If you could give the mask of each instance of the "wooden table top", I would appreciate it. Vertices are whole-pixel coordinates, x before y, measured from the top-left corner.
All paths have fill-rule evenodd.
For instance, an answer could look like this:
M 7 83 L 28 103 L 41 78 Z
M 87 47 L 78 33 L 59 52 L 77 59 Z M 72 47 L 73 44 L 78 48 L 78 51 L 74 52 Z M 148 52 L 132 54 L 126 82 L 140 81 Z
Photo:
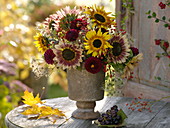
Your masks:
M 120 108 L 125 112 L 128 117 L 126 120 L 127 124 L 125 128 L 170 128 L 170 102 L 165 102 L 161 101 L 157 102 L 154 102 L 152 106 L 151 105 L 152 112 L 145 110 L 141 112 L 137 111 L 133 111 L 129 109 L 126 105 L 127 103 L 130 104 L 134 99 L 132 98 L 118 97 L 106 97 L 102 100 L 96 102 L 96 105 L 95 110 L 99 111 L 100 112 L 104 112 L 112 106 L 116 104 Z M 24 106 L 20 106 L 9 112 L 6 116 L 6 117 L 5 121 L 8 128 L 97 128 L 97 127 L 93 122 L 92 120 L 84 120 L 76 119 L 71 117 L 72 112 L 76 109 L 75 101 L 70 100 L 68 97 L 63 97 L 61 98 L 47 99 L 45 104 L 49 105 L 49 106 L 58 108 L 64 112 L 65 112 L 65 115 L 70 119 L 66 122 L 65 119 L 58 119 L 55 124 L 51 124 L 53 123 L 47 119 L 37 119 L 39 120 L 33 119 L 28 119 L 23 115 L 19 113 L 21 109 Z M 147 99 L 143 101 L 152 101 Z

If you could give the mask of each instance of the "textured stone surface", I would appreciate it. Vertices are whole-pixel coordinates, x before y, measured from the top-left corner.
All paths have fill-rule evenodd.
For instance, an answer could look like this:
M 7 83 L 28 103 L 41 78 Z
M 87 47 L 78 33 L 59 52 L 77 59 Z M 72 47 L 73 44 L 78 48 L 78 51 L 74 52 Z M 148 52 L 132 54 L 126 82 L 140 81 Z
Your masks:
M 90 73 L 85 70 L 80 70 L 72 69 L 67 71 L 68 87 L 68 95 L 70 99 L 77 101 L 95 101 L 103 99 L 104 93 L 103 86 L 104 88 L 104 80 L 105 74 L 104 72 L 100 72 L 95 74 Z
M 99 117 L 99 113 L 98 112 L 94 112 L 95 105 L 95 101 L 97 101 L 103 99 L 104 95 L 104 88 L 103 90 L 105 78 L 105 73 L 102 71 L 95 74 L 94 74 L 87 72 L 89 71 L 83 70 L 72 69 L 67 71 L 68 87 L 68 95 L 70 99 L 77 101 L 76 106 L 77 104 L 77 110 L 74 111 L 72 115 L 74 117 L 78 119 L 96 119 Z

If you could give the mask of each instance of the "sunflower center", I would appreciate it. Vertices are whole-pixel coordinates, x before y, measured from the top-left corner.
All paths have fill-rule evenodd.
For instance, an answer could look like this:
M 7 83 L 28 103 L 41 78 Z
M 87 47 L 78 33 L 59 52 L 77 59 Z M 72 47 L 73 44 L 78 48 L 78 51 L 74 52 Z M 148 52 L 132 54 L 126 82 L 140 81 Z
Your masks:
M 112 54 L 115 56 L 119 56 L 122 52 L 122 48 L 120 43 L 116 42 L 114 44 L 113 42 Z
M 64 59 L 69 61 L 75 58 L 75 52 L 70 49 L 65 49 L 62 51 L 62 55 Z
M 98 39 L 97 39 L 93 41 L 93 46 L 96 48 L 100 48 L 102 44 L 102 41 Z
M 42 37 L 41 42 L 43 45 L 44 46 L 48 47 L 48 46 L 47 42 L 45 38 L 43 38 Z
M 95 14 L 94 17 L 99 21 L 103 23 L 104 21 L 105 23 L 105 18 L 101 15 L 99 14 Z

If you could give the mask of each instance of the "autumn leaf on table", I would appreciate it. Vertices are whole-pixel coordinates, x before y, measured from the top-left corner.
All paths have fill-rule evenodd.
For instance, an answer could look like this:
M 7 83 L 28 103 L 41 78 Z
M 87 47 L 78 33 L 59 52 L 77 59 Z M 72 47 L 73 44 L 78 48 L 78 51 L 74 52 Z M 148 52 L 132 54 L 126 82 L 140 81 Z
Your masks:
M 24 96 L 21 97 L 24 99 L 23 102 L 24 103 L 30 106 L 24 108 L 28 108 L 21 113 L 22 114 L 28 116 L 29 120 L 31 118 L 41 119 L 42 118 L 47 118 L 53 122 L 54 124 L 58 118 L 62 117 L 66 117 L 64 113 L 58 109 L 57 108 L 53 108 L 49 106 L 44 106 L 43 103 L 45 102 L 42 102 L 39 96 L 39 93 L 34 99 L 33 93 L 26 90 L 24 93 Z M 38 104 L 39 103 L 41 104 Z
M 37 117 L 38 118 L 41 111 L 40 112 L 40 107 L 39 106 L 34 104 L 35 105 L 33 105 L 29 108 L 24 111 L 25 112 L 20 113 L 24 115 L 28 115 L 31 117 Z M 32 116 L 30 116 L 31 114 Z
M 21 97 L 24 99 L 23 102 L 24 103 L 31 106 L 37 104 L 38 103 L 42 104 L 43 103 L 40 98 L 38 93 L 37 95 L 34 99 L 34 97 L 32 92 L 28 92 L 28 91 L 27 89 L 24 93 L 24 96 Z
M 63 112 L 56 108 L 54 109 L 48 106 L 43 106 L 39 109 L 41 110 L 41 115 L 40 113 L 39 118 L 47 117 L 51 116 L 55 116 L 60 117 L 65 116 L 65 114 L 63 114 Z
M 52 107 L 47 106 L 43 106 L 39 109 L 41 110 L 41 114 L 39 115 L 38 119 L 41 118 L 46 118 L 46 117 L 54 123 L 56 122 L 57 118 L 62 117 L 66 117 L 64 113 L 58 109 L 57 108 L 53 109 Z

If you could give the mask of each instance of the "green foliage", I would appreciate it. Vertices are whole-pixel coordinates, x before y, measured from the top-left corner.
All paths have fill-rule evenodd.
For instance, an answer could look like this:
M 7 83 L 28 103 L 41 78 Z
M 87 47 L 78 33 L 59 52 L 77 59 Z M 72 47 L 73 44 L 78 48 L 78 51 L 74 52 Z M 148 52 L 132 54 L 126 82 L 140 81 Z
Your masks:
M 159 46 L 163 51 L 162 53 L 158 53 L 157 52 L 156 57 L 158 60 L 163 57 L 168 57 L 166 58 L 170 59 L 170 52 L 168 51 L 169 47 L 169 42 L 165 40 L 161 39 L 155 39 L 155 45 Z M 168 18 L 164 15 L 160 17 L 157 16 L 156 12 L 152 12 L 151 10 L 148 10 L 148 12 L 146 12 L 148 19 L 152 19 L 151 18 L 155 19 L 155 23 L 161 22 L 165 24 L 162 25 L 167 29 L 170 29 L 170 18 Z M 162 11 L 168 8 L 170 4 L 169 0 L 164 0 L 166 1 L 161 1 L 158 5 L 160 10 L 162 10 Z M 159 81 L 163 81 L 161 77 L 157 76 L 155 76 L 155 79 Z M 168 68 L 170 65 L 169 63 Z M 165 80 L 164 82 L 166 82 Z
M 21 94 L 15 92 L 14 94 L 12 90 L 12 94 L 11 91 L 11 90 L 4 85 L 0 85 L 0 104 L 1 102 L 0 108 L 0 112 L 1 116 L 0 121 L 0 127 L 3 128 L 5 127 L 4 121 L 5 115 L 17 105 L 18 105 L 18 103 L 20 99 Z
M 159 19 L 155 19 L 155 22 L 158 23 L 159 21 Z
M 119 114 L 122 118 L 122 120 L 126 120 L 124 119 L 129 118 L 127 116 L 121 108 L 118 112 L 118 116 Z
M 156 17 L 157 14 L 154 12 L 152 13 L 152 17 Z
M 149 19 L 153 17 L 149 15 L 148 17 Z
M 21 93 L 18 93 L 11 90 L 7 87 L 6 86 L 1 84 L 0 87 L 0 104 L 1 102 L 0 107 L 0 113 L 2 117 L 0 119 L 0 128 L 5 128 L 4 119 L 5 119 L 5 115 L 11 110 L 18 105 L 19 100 L 20 102 Z
M 144 14 L 150 14 L 151 12 L 151 10 L 147 10 L 149 11 Z
M 134 14 L 134 10 L 133 3 L 132 5 L 133 0 L 122 0 L 122 8 L 123 6 L 124 10 L 127 10 L 123 13 L 120 12 L 120 14 L 124 16 L 121 20 L 121 26 L 124 31 L 126 28 L 126 22 L 129 18 L 130 16 Z
M 166 16 L 164 16 L 163 15 L 162 20 L 166 20 Z
M 164 24 L 164 27 L 168 27 L 170 25 L 168 24 Z
M 149 19 L 153 19 L 151 18 L 155 19 L 155 23 L 161 22 L 160 21 L 164 23 L 164 27 L 167 28 L 170 26 L 170 18 L 168 21 L 166 16 L 162 16 L 161 18 L 157 17 L 157 16 L 156 12 L 152 12 L 151 10 L 148 10 L 148 12 L 144 13 L 148 15 L 147 18 Z M 151 13 L 152 13 L 152 14 L 151 15 Z
M 118 70 L 119 71 L 120 71 L 123 69 L 119 70 L 120 67 L 121 69 L 121 65 L 119 68 L 119 66 L 117 67 L 113 67 L 114 63 L 113 65 L 107 65 L 107 69 L 108 69 L 105 76 L 105 91 L 107 96 L 121 96 L 122 94 L 121 89 L 124 85 L 123 80 L 119 75 L 121 75 L 121 72 L 117 73 Z M 117 68 L 117 71 L 116 72 L 115 68 Z
M 48 98 L 55 98 L 60 97 L 64 97 L 68 96 L 67 92 L 60 86 L 62 85 L 57 84 L 53 84 L 49 86 L 48 93 Z

